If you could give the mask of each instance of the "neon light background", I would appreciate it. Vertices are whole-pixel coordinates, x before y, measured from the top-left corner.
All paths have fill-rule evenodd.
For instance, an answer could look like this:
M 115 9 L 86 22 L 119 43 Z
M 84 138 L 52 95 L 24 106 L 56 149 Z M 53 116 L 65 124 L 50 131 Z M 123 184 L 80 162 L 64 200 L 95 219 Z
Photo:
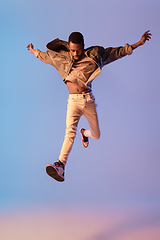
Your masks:
M 87 209 L 87 216 L 92 218 L 92 212 L 96 212 L 94 216 L 100 222 L 102 209 L 105 211 L 119 209 L 138 209 L 145 208 L 147 212 L 154 208 L 159 214 L 160 192 L 160 176 L 159 172 L 160 166 L 160 88 L 159 45 L 160 35 L 159 26 L 160 18 L 159 14 L 160 4 L 158 0 L 147 1 L 141 0 L 117 0 L 107 1 L 103 0 L 95 1 L 88 0 L 30 1 L 7 0 L 0 3 L 1 54 L 0 63 L 1 67 L 0 76 L 0 107 L 1 111 L 0 156 L 1 161 L 0 174 L 0 210 L 3 216 L 7 216 L 7 222 L 13 223 L 8 217 L 13 218 L 12 212 L 17 212 L 23 215 L 23 211 L 35 209 L 40 213 L 56 210 L 56 215 L 60 214 L 65 219 L 69 218 L 70 211 L 78 215 L 83 222 L 85 218 L 85 209 Z M 72 31 L 81 31 L 85 38 L 85 46 L 100 45 L 105 47 L 125 45 L 126 42 L 130 44 L 137 42 L 145 31 L 150 29 L 153 35 L 152 40 L 135 50 L 133 54 L 104 67 L 102 72 L 93 83 L 93 92 L 96 98 L 101 131 L 101 139 L 97 141 L 90 140 L 90 145 L 88 149 L 83 149 L 80 137 L 78 133 L 66 167 L 66 182 L 58 183 L 49 178 L 45 172 L 45 166 L 57 160 L 64 136 L 65 130 L 65 119 L 68 91 L 59 74 L 52 66 L 42 63 L 26 50 L 26 46 L 32 42 L 35 47 L 46 52 L 45 44 L 57 37 L 66 41 Z M 82 118 L 78 127 L 88 127 L 86 120 Z M 106 233 L 96 239 L 115 239 L 107 237 Z M 83 237 L 77 238 L 68 232 L 70 239 L 83 239 Z M 3 239 L 11 239 L 6 237 L 1 229 Z M 32 217 L 32 213 L 28 218 L 28 224 Z M 92 234 L 94 227 L 88 230 Z M 84 239 L 88 239 L 86 230 L 86 234 Z M 157 232 L 154 239 L 158 239 Z M 156 222 L 160 223 L 158 216 Z M 47 224 L 47 213 L 45 213 L 46 220 Z

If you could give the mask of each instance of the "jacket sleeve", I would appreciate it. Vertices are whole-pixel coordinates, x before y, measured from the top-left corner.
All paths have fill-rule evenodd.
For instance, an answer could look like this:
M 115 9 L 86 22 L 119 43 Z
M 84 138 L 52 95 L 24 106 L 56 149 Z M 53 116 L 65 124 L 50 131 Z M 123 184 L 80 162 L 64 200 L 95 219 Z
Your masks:
M 48 51 L 44 52 L 40 51 L 41 50 L 36 49 L 35 56 L 36 57 L 42 61 L 43 62 L 48 64 L 53 65 L 53 62 L 50 57 L 48 53 Z
M 103 65 L 109 64 L 110 63 L 114 61 L 127 55 L 131 55 L 132 53 L 132 49 L 131 45 L 127 44 L 123 47 L 117 47 L 115 48 L 111 47 L 104 49 L 103 50 L 103 54 L 101 55 L 102 57 Z

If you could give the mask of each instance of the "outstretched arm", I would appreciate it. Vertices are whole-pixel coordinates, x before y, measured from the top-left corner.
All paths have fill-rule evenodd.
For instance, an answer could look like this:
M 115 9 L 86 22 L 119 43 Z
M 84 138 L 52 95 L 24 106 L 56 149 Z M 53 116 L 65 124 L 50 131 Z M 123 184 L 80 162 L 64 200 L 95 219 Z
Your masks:
M 35 57 L 39 58 L 42 62 L 46 62 L 45 63 L 53 65 L 53 62 L 48 53 L 48 51 L 44 52 L 41 51 L 37 49 L 35 51 L 33 44 L 31 43 L 32 44 L 28 44 L 27 49 L 32 53 L 36 56 Z
M 152 33 L 151 35 L 150 30 L 149 30 L 145 32 L 142 36 L 139 42 L 136 43 L 131 45 L 133 50 L 142 45 L 146 42 L 147 39 L 149 41 L 151 39 Z

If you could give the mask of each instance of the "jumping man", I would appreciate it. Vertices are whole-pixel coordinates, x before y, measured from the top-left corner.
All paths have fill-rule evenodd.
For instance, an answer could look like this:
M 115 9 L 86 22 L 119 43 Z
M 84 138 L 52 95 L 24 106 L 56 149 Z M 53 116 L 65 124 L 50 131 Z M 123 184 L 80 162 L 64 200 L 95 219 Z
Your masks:
M 83 114 L 89 123 L 89 131 L 81 127 L 80 132 L 82 139 L 82 143 L 85 148 L 88 147 L 90 137 L 96 140 L 100 139 L 100 132 L 96 107 L 95 99 L 92 92 L 92 81 L 98 76 L 102 69 L 102 67 L 114 61 L 127 55 L 131 55 L 134 49 L 135 49 L 151 39 L 150 29 L 142 35 L 141 40 L 136 43 L 131 45 L 127 44 L 123 47 L 122 46 L 114 48 L 112 47 L 106 48 L 99 46 L 95 46 L 84 49 L 84 39 L 82 34 L 78 32 L 72 32 L 69 37 L 68 42 L 60 40 L 58 38 L 50 42 L 46 46 L 48 51 L 44 52 L 37 49 L 35 50 L 31 43 L 27 47 L 29 51 L 42 61 L 55 67 L 58 71 L 62 78 L 64 83 L 67 85 L 69 92 L 66 120 L 66 130 L 64 140 L 59 157 L 59 160 L 53 164 L 47 165 L 46 170 L 49 176 L 60 182 L 64 181 L 64 174 L 65 166 L 75 138 L 77 129 L 78 123 Z

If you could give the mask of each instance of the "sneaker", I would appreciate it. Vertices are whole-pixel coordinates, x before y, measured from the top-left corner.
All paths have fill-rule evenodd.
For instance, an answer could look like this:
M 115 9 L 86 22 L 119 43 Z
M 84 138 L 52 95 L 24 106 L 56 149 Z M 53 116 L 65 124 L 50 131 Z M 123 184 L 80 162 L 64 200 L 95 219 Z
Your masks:
M 88 137 L 85 137 L 84 134 L 83 134 L 86 129 L 82 128 L 80 129 L 80 133 L 82 137 L 82 143 L 83 147 L 87 148 L 89 144 L 89 140 Z
M 46 166 L 46 171 L 49 176 L 60 182 L 63 182 L 64 180 L 64 172 L 65 166 L 59 159 L 58 161 L 53 164 L 54 165 L 50 164 Z

